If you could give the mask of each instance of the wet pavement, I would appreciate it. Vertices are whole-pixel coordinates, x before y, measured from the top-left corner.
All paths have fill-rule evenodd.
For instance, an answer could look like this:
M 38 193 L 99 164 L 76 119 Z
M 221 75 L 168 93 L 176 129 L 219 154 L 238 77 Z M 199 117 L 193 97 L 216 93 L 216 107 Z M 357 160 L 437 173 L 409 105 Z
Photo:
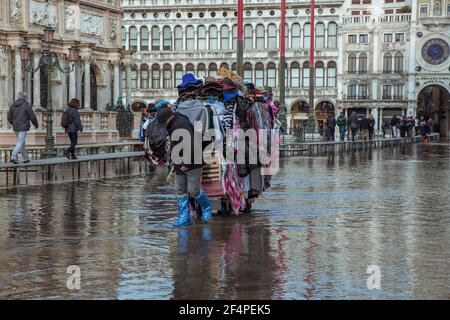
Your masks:
M 172 187 L 165 183 L 164 169 L 153 175 L 22 188 L 0 192 L 0 297 L 10 299 L 20 298 L 89 299 L 373 299 L 424 299 L 435 298 L 450 299 L 449 281 L 450 277 L 450 144 L 441 143 L 437 145 L 422 145 L 311 158 L 293 157 L 282 161 L 280 172 L 272 181 L 272 187 L 255 205 L 252 214 L 235 217 L 215 217 L 213 223 L 176 230 L 171 225 L 176 213 Z M 67 288 L 68 266 L 79 266 L 81 277 L 79 291 Z M 368 289 L 368 266 L 376 266 L 380 272 L 380 289 Z

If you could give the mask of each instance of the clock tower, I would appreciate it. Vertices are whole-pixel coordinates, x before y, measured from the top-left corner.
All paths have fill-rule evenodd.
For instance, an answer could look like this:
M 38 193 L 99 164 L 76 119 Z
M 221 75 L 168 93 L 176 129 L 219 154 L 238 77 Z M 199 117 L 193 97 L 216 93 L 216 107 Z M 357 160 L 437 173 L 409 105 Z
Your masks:
M 409 91 L 409 105 L 408 112 L 416 116 L 430 118 L 435 122 L 435 128 L 439 130 L 442 136 L 450 136 L 450 119 L 449 115 L 450 111 L 450 0 L 414 0 L 411 25 L 411 45 L 415 49 L 410 51 L 416 56 L 411 61 L 410 68 Z

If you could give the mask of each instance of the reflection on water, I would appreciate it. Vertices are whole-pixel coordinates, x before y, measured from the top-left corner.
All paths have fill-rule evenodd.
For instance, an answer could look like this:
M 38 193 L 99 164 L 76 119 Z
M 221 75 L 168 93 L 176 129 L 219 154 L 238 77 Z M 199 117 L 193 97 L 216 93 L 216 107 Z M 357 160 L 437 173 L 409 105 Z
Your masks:
M 332 155 L 321 158 L 293 158 L 283 161 L 280 173 L 273 181 L 273 186 L 256 205 L 252 214 L 238 217 L 217 217 L 208 225 L 198 224 L 190 228 L 176 229 L 170 225 L 177 211 L 172 187 L 165 184 L 164 170 L 149 176 L 32 187 L 0 192 L 0 298 L 36 298 L 203 299 L 271 299 L 440 298 L 449 299 L 450 255 L 449 146 L 442 145 L 408 146 L 399 149 Z M 81 290 L 67 290 L 67 268 L 77 264 L 81 270 Z M 381 273 L 381 290 L 367 289 L 368 265 L 379 265 Z

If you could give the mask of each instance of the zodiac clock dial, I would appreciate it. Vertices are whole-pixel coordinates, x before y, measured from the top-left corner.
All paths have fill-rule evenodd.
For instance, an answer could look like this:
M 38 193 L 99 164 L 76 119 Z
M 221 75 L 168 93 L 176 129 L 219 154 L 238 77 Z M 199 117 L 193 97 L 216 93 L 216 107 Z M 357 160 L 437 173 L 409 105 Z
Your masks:
M 431 39 L 424 44 L 422 48 L 422 56 L 424 60 L 428 63 L 432 65 L 437 65 L 441 64 L 447 60 L 449 56 L 450 49 L 448 44 L 444 40 L 440 39 Z

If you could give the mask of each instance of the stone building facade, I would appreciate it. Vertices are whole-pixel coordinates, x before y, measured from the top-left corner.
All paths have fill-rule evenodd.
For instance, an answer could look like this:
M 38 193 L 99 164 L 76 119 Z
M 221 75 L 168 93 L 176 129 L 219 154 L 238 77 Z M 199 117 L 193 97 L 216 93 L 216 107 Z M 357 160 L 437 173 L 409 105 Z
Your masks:
M 315 16 L 316 52 L 316 83 L 314 107 L 316 122 L 318 128 L 328 111 L 356 111 L 359 115 L 373 113 L 378 131 L 395 114 L 426 115 L 444 123 L 449 120 L 447 98 L 449 82 L 448 56 L 450 9 L 450 0 L 347 0 L 337 1 L 317 0 Z M 134 51 L 133 62 L 128 73 L 123 69 L 123 92 L 133 95 L 134 102 L 176 98 L 176 87 L 183 73 L 192 72 L 197 76 L 214 75 L 218 68 L 225 66 L 234 69 L 236 57 L 237 0 L 122 0 L 122 14 L 121 44 L 124 49 Z M 280 11 L 279 3 L 267 0 L 244 0 L 244 77 L 259 85 L 271 85 L 278 96 L 279 40 Z M 309 45 L 310 1 L 287 0 L 287 45 L 286 100 L 289 127 L 307 118 L 309 79 Z M 440 62 L 428 62 L 422 57 L 425 47 L 432 51 L 437 49 Z M 440 90 L 429 88 L 422 93 L 427 84 L 439 85 Z M 434 96 L 434 105 L 424 103 Z
M 28 139 L 31 144 L 44 144 L 45 128 L 45 117 L 47 90 L 52 90 L 52 106 L 55 111 L 54 122 L 56 144 L 65 143 L 67 139 L 59 125 L 61 113 L 71 98 L 76 97 L 82 101 L 81 115 L 85 130 L 80 137 L 81 143 L 114 141 L 118 140 L 114 113 L 106 112 L 106 106 L 116 101 L 121 97 L 120 84 L 120 68 L 130 61 L 120 44 L 121 13 L 119 0 L 97 0 L 93 1 L 77 0 L 0 0 L 1 7 L 0 14 L 0 129 L 1 145 L 12 144 L 15 139 L 6 120 L 7 110 L 20 91 L 26 91 L 40 121 L 40 129 L 31 131 Z M 31 61 L 34 67 L 38 64 L 43 46 L 43 29 L 48 26 L 55 29 L 54 40 L 50 49 L 57 54 L 63 67 L 69 65 L 68 50 L 74 43 L 80 47 L 80 62 L 76 63 L 71 73 L 53 72 L 51 82 L 51 88 L 48 88 L 46 75 L 42 70 L 32 74 L 25 71 L 21 61 L 18 48 L 25 40 L 32 51 Z

